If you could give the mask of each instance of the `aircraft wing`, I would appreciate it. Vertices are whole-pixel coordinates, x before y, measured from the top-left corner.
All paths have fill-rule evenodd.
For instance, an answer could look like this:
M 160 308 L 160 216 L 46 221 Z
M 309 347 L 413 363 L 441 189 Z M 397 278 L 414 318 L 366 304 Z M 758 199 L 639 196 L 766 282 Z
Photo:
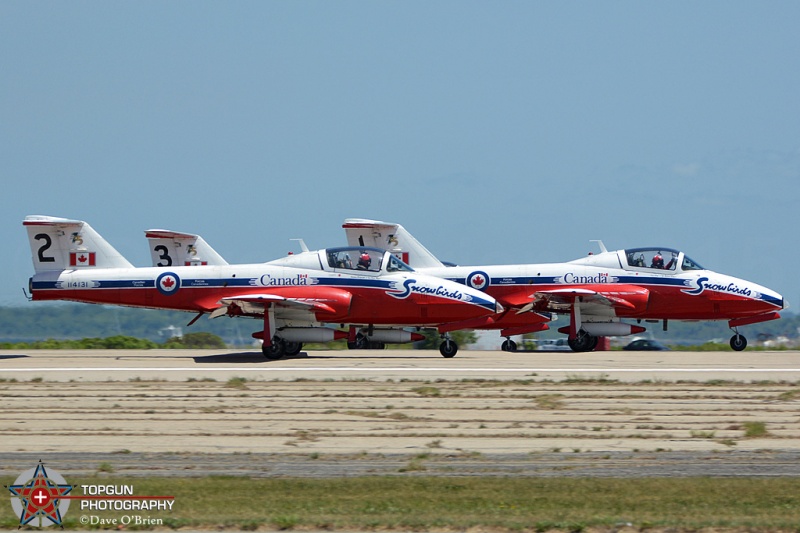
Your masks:
M 596 306 L 607 311 L 624 311 L 628 313 L 646 310 L 649 297 L 649 290 L 635 285 L 621 285 L 615 284 L 610 286 L 596 285 L 588 285 L 537 291 L 529 296 L 530 302 L 519 311 L 523 312 L 533 310 L 541 311 L 568 312 L 579 297 L 582 305 Z
M 235 309 L 245 314 L 252 315 L 262 315 L 269 306 L 274 306 L 276 313 L 295 312 L 307 312 L 319 321 L 332 320 L 349 312 L 352 294 L 346 290 L 328 287 L 324 288 L 299 287 L 275 290 L 274 292 L 264 292 L 227 296 L 219 300 L 217 308 L 211 313 L 210 318 L 224 315 Z

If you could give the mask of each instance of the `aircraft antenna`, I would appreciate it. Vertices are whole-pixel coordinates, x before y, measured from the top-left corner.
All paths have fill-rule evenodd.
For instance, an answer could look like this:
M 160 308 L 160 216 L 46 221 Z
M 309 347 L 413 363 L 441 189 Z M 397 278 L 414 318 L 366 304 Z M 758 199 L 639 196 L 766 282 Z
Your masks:
M 289 239 L 289 240 L 298 242 L 302 252 L 309 252 L 309 249 L 302 238 L 292 238 L 294 239 Z
M 594 242 L 597 243 L 601 251 L 601 253 L 605 253 L 608 252 L 608 251 L 604 244 L 602 240 L 590 240 L 590 242 Z

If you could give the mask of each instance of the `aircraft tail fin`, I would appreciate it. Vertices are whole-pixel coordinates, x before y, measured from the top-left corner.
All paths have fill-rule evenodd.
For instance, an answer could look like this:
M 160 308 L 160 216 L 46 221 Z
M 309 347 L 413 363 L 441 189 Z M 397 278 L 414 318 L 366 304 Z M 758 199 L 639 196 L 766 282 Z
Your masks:
M 39 215 L 30 215 L 25 217 L 23 224 L 27 229 L 35 272 L 54 271 L 88 268 L 133 268 L 132 264 L 128 261 L 87 223 L 83 221 Z
M 408 264 L 413 268 L 426 268 L 441 267 L 446 266 L 399 224 L 363 219 L 350 218 L 345 220 L 343 226 L 347 235 L 348 245 L 353 246 L 370 246 L 389 251 Z
M 201 237 L 194 234 L 158 229 L 152 229 L 145 232 L 149 245 L 152 262 L 152 266 L 160 267 L 179 266 L 196 266 L 201 265 L 220 266 L 229 264 Z

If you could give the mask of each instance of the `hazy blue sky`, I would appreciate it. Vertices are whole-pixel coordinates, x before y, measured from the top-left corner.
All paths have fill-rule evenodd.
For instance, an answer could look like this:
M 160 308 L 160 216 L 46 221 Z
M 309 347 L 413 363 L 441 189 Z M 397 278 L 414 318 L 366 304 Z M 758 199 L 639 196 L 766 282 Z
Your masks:
M 344 244 L 343 218 L 369 217 L 401 223 L 441 258 L 463 264 L 568 261 L 594 249 L 589 239 L 603 239 L 609 249 L 653 245 L 681 248 L 703 266 L 760 282 L 798 303 L 798 209 L 800 197 L 800 1 L 621 2 L 303 1 L 40 2 L 0 1 L 0 233 L 5 248 L 0 304 L 24 304 L 22 289 L 33 269 L 22 220 L 26 214 L 45 214 L 86 220 L 137 266 L 150 265 L 143 230 L 158 227 L 199 233 L 230 262 L 264 262 L 297 248 L 287 239 L 302 236 L 313 249 Z

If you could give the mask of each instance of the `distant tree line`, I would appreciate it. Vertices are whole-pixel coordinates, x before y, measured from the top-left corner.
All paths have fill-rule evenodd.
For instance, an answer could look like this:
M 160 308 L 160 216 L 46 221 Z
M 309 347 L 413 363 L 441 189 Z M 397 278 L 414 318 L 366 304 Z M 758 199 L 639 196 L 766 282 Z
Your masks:
M 195 316 L 191 313 L 71 303 L 45 303 L 33 302 L 27 305 L 15 307 L 0 307 L 0 343 L 39 342 L 51 339 L 63 341 L 129 337 L 148 340 L 159 345 L 167 342 L 174 337 L 185 337 L 189 334 L 204 333 L 212 334 L 224 340 L 225 344 L 237 346 L 252 344 L 251 333 L 261 328 L 258 321 L 242 319 L 222 318 L 211 320 L 201 318 L 191 326 L 186 325 Z
M 165 342 L 160 344 L 147 339 L 119 335 L 105 338 L 86 338 L 75 340 L 60 340 L 52 339 L 30 342 L 0 342 L 0 349 L 68 349 L 79 350 L 102 349 L 121 349 L 138 350 L 161 349 L 209 349 L 226 348 L 224 341 L 215 334 L 204 332 L 186 334 L 181 337 L 172 337 Z

